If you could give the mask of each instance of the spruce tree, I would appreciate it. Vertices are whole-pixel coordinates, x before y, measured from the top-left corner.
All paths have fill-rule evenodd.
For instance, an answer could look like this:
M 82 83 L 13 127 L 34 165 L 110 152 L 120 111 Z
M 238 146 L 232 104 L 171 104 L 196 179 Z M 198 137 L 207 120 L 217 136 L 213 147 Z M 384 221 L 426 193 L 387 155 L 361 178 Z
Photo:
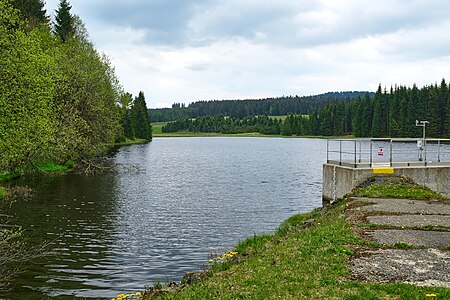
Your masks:
M 45 8 L 44 9 L 45 3 L 41 0 L 15 0 L 11 2 L 14 7 L 19 10 L 21 18 L 27 22 L 29 29 L 32 29 L 40 24 L 48 24 L 50 18 L 47 16 Z
M 70 11 L 72 7 L 67 0 L 61 0 L 57 10 L 54 12 L 56 12 L 54 28 L 54 33 L 65 43 L 69 38 L 73 37 L 75 33 L 74 26 L 74 18 Z
M 152 130 L 149 116 L 148 111 L 146 104 L 144 93 L 141 91 L 134 101 L 133 106 L 131 110 L 132 125 L 135 133 L 135 137 L 148 140 L 152 140 Z

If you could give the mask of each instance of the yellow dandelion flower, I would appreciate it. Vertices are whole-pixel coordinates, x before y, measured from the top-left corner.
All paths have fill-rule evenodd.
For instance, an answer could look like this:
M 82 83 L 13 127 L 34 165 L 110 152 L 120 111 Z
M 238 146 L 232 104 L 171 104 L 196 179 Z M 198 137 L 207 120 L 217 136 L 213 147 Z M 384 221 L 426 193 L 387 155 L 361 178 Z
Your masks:
M 136 292 L 136 296 L 140 296 L 142 294 L 140 292 Z
M 427 297 L 437 297 L 437 294 L 431 293 L 429 294 L 424 295 Z
M 211 259 L 210 258 L 209 263 L 212 263 L 214 261 Z

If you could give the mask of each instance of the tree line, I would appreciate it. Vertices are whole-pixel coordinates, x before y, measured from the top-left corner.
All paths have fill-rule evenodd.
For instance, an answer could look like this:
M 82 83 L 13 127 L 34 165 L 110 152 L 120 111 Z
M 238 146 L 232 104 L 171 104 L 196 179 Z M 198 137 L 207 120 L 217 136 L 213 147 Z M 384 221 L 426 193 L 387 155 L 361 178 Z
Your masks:
M 257 132 L 269 135 L 279 135 L 282 121 L 266 116 L 262 116 L 238 118 L 221 116 L 204 116 L 194 119 L 183 119 L 168 123 L 162 127 L 162 132 L 167 133 L 183 131 L 196 132 L 234 134 L 238 133 Z
M 331 92 L 325 94 L 301 97 L 297 96 L 286 96 L 275 98 L 268 98 L 256 100 L 227 100 L 219 101 L 215 100 L 207 101 L 201 101 L 190 103 L 187 107 L 183 104 L 179 103 L 174 103 L 171 108 L 155 109 L 151 109 L 150 113 L 154 122 L 163 122 L 181 119 L 197 118 L 203 116 L 226 116 L 236 118 L 243 118 L 249 116 L 268 115 L 277 116 L 293 114 L 309 114 L 319 110 L 328 104 L 337 103 L 354 99 L 365 95 L 367 92 Z M 374 96 L 371 92 L 368 96 Z
M 294 135 L 305 136 L 339 136 L 352 135 L 356 137 L 417 137 L 421 135 L 421 128 L 415 127 L 415 120 L 426 120 L 430 122 L 427 128 L 427 136 L 438 138 L 450 138 L 450 87 L 443 78 L 440 84 L 425 86 L 419 89 L 416 85 L 412 87 L 400 86 L 391 87 L 389 91 L 379 86 L 377 92 L 373 96 L 368 93 L 351 101 L 342 101 L 332 104 L 328 104 L 320 110 L 307 115 L 297 114 L 288 115 L 283 121 L 278 121 L 266 116 L 239 118 L 232 118 L 223 116 L 209 117 L 201 117 L 194 119 L 184 119 L 169 123 L 163 127 L 163 132 L 189 131 L 198 132 L 220 132 L 224 133 L 247 132 L 258 132 L 266 134 L 280 134 L 286 136 Z M 259 127 L 247 126 L 248 120 L 258 120 Z
M 0 0 L 0 171 L 34 168 L 37 163 L 48 161 L 62 163 L 68 160 L 74 160 L 88 154 L 99 153 L 115 142 L 137 137 L 151 140 L 151 128 L 143 93 L 134 99 L 128 94 L 124 92 L 107 57 L 99 53 L 90 42 L 86 28 L 80 17 L 71 13 L 71 4 L 66 0 L 61 0 L 55 14 L 55 21 L 51 23 L 42 0 Z

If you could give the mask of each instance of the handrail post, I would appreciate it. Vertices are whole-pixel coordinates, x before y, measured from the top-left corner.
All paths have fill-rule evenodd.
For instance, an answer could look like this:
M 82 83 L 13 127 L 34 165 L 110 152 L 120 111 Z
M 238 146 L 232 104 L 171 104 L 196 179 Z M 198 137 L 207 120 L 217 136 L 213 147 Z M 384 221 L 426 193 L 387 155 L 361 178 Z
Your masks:
M 369 158 L 370 163 L 370 167 L 372 167 L 373 160 L 372 159 L 372 152 L 373 150 L 372 139 L 370 139 L 370 160 Z
M 424 145 L 424 165 L 427 166 L 427 150 L 426 143 L 427 145 L 425 136 L 424 134 L 423 145 L 424 143 L 423 147 Z
M 438 162 L 440 162 L 440 141 L 441 141 L 439 138 L 438 143 Z
M 327 165 L 329 162 L 329 140 L 327 137 Z
M 340 151 L 339 164 L 342 165 L 342 140 L 339 140 L 340 146 Z
M 357 157 L 357 142 L 358 141 L 354 140 L 354 166 L 356 169 L 357 165 L 356 166 L 357 162 L 356 164 Z
M 390 167 L 394 166 L 391 164 L 393 164 L 392 160 L 393 162 L 393 152 L 392 154 L 393 148 L 393 142 L 391 138 L 390 141 Z
M 362 142 L 360 138 L 359 143 L 359 163 L 361 163 L 362 149 L 361 150 L 362 146 Z

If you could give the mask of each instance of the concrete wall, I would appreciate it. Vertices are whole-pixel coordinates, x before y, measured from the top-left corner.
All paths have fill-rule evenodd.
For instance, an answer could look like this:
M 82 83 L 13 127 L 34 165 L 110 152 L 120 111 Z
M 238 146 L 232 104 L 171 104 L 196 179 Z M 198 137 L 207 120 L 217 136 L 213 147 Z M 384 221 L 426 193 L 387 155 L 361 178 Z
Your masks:
M 352 168 L 328 164 L 324 164 L 323 169 L 323 197 L 324 203 L 328 203 L 334 199 L 338 199 L 343 197 L 353 189 L 369 177 L 374 175 L 372 168 Z M 423 185 L 435 191 L 443 194 L 448 197 L 450 197 L 450 166 L 440 166 L 424 167 L 420 167 L 402 167 L 394 168 L 394 175 L 409 177 L 418 184 Z

